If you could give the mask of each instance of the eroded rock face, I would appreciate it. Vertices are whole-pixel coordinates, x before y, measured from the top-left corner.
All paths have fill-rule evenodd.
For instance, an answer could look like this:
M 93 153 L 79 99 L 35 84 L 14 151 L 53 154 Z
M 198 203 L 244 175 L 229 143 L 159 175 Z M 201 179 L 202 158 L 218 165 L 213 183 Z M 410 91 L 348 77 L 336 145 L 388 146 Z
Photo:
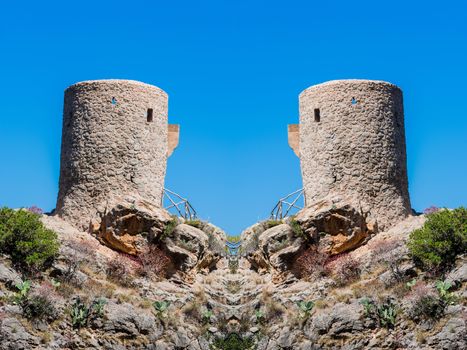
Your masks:
M 285 270 L 290 267 L 290 263 L 301 248 L 304 242 L 302 238 L 297 236 L 288 224 L 281 224 L 265 231 L 259 235 L 259 241 L 258 248 L 273 267 L 278 270 Z
M 317 202 L 298 213 L 295 219 L 300 224 L 304 231 L 304 233 L 314 241 L 320 243 L 324 252 L 330 255 L 336 255 L 356 248 L 362 244 L 377 230 L 375 221 L 368 220 L 368 214 L 362 211 L 361 208 L 356 208 L 344 201 L 336 198 L 337 199 L 328 199 Z
M 359 279 L 346 285 L 337 284 L 333 270 L 319 275 L 295 275 L 289 263 L 312 248 L 329 248 L 329 240 L 339 233 L 350 238 L 358 232 L 370 232 L 369 224 L 361 213 L 346 204 L 324 203 L 313 212 L 300 213 L 297 217 L 284 219 L 278 225 L 276 221 L 265 221 L 247 229 L 239 248 L 230 243 L 226 252 L 225 234 L 213 226 L 203 222 L 189 222 L 179 219 L 162 234 L 155 233 L 155 245 L 175 263 L 174 271 L 160 278 L 137 275 L 131 287 L 118 288 L 118 280 L 112 287 L 117 289 L 105 295 L 106 301 L 103 317 L 90 322 L 89 327 L 78 332 L 73 331 L 66 315 L 65 321 L 48 325 L 55 340 L 47 345 L 50 349 L 68 348 L 157 349 L 285 349 L 419 349 L 424 347 L 462 349 L 465 342 L 463 317 L 466 307 L 462 305 L 449 306 L 445 316 L 434 329 L 425 329 L 425 346 L 414 338 L 414 332 L 418 332 L 417 325 L 403 319 L 402 302 L 393 298 L 399 307 L 394 329 L 387 329 L 366 314 L 362 302 L 364 298 L 390 294 L 391 284 L 380 281 L 389 272 L 382 270 L 374 256 L 376 247 L 386 253 L 377 256 L 385 261 L 395 254 L 406 262 L 410 260 L 404 242 L 409 233 L 424 224 L 421 218 L 411 218 L 388 231 L 373 235 L 369 234 L 370 243 L 360 247 L 352 246 L 345 256 L 354 259 L 363 272 Z M 146 212 L 136 205 L 116 208 L 114 212 L 123 215 L 120 221 L 115 213 L 116 232 L 152 230 L 153 212 Z M 113 281 L 100 273 L 88 274 L 84 270 L 79 273 L 86 276 L 77 292 L 84 297 L 98 285 L 106 286 Z M 449 277 L 456 286 L 456 296 L 466 295 L 462 276 L 464 261 L 461 258 Z M 96 240 L 85 232 L 78 236 L 75 231 L 65 234 L 66 227 L 57 223 L 53 226 L 64 240 Z M 0 306 L 0 325 L 4 314 L 8 318 L 21 317 L 21 309 L 15 305 Z M 117 253 L 100 244 L 94 253 L 89 265 L 113 256 L 100 252 L 104 249 L 119 257 Z M 36 345 L 39 340 L 20 334 L 24 347 Z M 152 304 L 156 301 L 165 301 L 169 304 L 165 311 L 158 312 Z M 61 254 L 73 254 L 73 245 L 62 242 L 68 249 L 61 249 Z M 12 348 L 12 337 L 8 335 L 6 345 L 0 344 L 0 349 Z M 312 300 L 315 306 L 307 310 L 305 304 Z M 324 265 L 324 261 L 310 259 L 312 263 Z M 14 292 L 0 290 L 8 298 Z M 328 230 L 323 234 L 314 234 L 319 230 Z M 9 331 L 8 322 L 2 326 Z M 37 335 L 25 328 L 24 332 Z M 67 309 L 72 305 L 67 299 Z M 102 271 L 99 263 L 96 271 Z M 397 242 L 387 245 L 388 240 Z
M 132 255 L 137 255 L 146 249 L 148 238 L 152 239 L 159 236 L 162 232 L 165 226 L 171 219 L 169 213 L 164 210 L 157 207 L 148 202 L 141 199 L 130 198 L 126 198 L 119 201 L 119 203 L 105 212 L 101 214 L 100 222 L 94 221 L 90 229 L 102 243 L 115 250 Z
M 183 271 L 186 271 L 192 269 L 204 255 L 208 248 L 208 237 L 206 233 L 195 227 L 185 224 L 181 224 L 176 226 L 176 227 L 172 234 L 164 239 L 164 243 L 167 250 L 172 257 L 177 267 Z

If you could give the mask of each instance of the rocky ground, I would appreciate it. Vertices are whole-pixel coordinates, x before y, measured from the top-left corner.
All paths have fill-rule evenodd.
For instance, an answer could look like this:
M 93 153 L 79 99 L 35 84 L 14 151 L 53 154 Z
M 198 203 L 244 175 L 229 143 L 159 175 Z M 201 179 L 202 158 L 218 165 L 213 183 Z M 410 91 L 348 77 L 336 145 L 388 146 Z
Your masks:
M 358 210 L 338 201 L 322 201 L 293 217 L 278 221 L 263 221 L 242 232 L 240 247 L 226 247 L 227 235 L 215 226 L 199 221 L 174 220 L 168 214 L 142 201 L 123 201 L 90 226 L 89 232 L 80 232 L 57 217 L 45 215 L 41 218 L 47 227 L 57 232 L 61 243 L 60 255 L 49 269 L 34 276 L 21 276 L 6 255 L 0 258 L 0 349 L 466 349 L 467 308 L 466 303 L 467 257 L 458 257 L 455 267 L 441 279 L 450 284 L 449 299 L 444 310 L 431 319 L 417 316 L 417 303 L 421 296 L 431 294 L 438 297 L 435 285 L 438 280 L 417 269 L 409 258 L 405 243 L 410 232 L 422 226 L 425 219 L 423 215 L 410 217 L 386 232 L 378 232 L 377 225 Z M 40 317 L 31 317 L 20 302 L 20 285 L 27 280 L 31 281 L 30 298 L 41 301 L 48 309 Z

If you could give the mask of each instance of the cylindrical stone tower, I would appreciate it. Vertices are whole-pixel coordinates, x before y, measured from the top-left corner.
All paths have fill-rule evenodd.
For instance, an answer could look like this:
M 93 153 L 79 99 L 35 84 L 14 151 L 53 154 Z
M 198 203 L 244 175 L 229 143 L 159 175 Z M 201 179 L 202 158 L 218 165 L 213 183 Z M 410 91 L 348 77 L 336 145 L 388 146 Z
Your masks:
M 402 91 L 395 85 L 381 81 L 355 80 L 337 80 L 313 86 L 303 91 L 299 96 L 300 112 L 299 141 L 299 153 L 306 199 L 308 203 L 333 195 L 343 197 L 370 214 L 377 221 L 380 228 L 386 228 L 406 217 L 411 213 L 406 166 L 406 151 Z
M 168 151 L 168 96 L 164 91 L 154 86 L 135 81 L 121 80 L 82 81 L 67 88 L 65 92 L 63 122 L 59 192 L 56 209 L 57 214 L 76 226 L 85 227 L 98 211 L 102 211 L 107 205 L 111 205 L 114 199 L 126 195 L 137 195 L 157 205 L 161 204 Z

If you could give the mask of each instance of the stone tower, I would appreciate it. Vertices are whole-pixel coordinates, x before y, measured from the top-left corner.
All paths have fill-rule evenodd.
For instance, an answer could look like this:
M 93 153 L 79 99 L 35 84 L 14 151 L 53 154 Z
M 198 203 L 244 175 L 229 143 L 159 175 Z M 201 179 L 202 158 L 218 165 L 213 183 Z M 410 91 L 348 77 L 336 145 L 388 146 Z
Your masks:
M 381 81 L 357 80 L 336 80 L 313 86 L 303 91 L 299 97 L 300 125 L 289 125 L 289 144 L 300 158 L 306 204 L 331 196 L 338 196 L 361 208 L 377 221 L 379 227 L 384 229 L 400 221 L 411 213 L 406 166 L 406 151 L 402 91 L 395 85 Z
M 168 125 L 168 96 L 164 91 L 154 86 L 135 81 L 123 80 L 98 80 L 77 83 L 66 89 L 64 103 L 59 190 L 56 213 L 64 219 L 77 226 L 86 227 L 97 212 L 101 212 L 117 198 L 127 195 L 138 196 L 159 206 L 162 198 L 167 159 L 178 144 L 178 125 Z

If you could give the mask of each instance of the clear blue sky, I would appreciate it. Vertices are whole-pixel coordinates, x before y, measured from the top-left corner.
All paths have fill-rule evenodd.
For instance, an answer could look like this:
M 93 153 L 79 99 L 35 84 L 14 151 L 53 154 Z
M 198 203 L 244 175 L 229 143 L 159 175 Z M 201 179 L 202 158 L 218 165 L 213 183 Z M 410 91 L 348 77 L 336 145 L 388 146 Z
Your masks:
M 299 160 L 288 147 L 286 125 L 298 122 L 298 93 L 308 86 L 333 79 L 356 78 L 387 80 L 400 86 L 404 90 L 409 177 L 412 206 L 419 211 L 431 205 L 454 207 L 467 204 L 467 6 L 465 1 L 349 1 L 115 1 L 3 1 L 0 10 L 0 204 L 15 207 L 35 204 L 47 210 L 54 208 L 58 186 L 63 90 L 69 85 L 81 80 L 111 78 L 135 79 L 159 86 L 170 94 L 169 121 L 181 125 L 181 143 L 168 162 L 167 187 L 188 197 L 201 215 L 233 234 L 267 216 L 279 197 L 301 187 Z

